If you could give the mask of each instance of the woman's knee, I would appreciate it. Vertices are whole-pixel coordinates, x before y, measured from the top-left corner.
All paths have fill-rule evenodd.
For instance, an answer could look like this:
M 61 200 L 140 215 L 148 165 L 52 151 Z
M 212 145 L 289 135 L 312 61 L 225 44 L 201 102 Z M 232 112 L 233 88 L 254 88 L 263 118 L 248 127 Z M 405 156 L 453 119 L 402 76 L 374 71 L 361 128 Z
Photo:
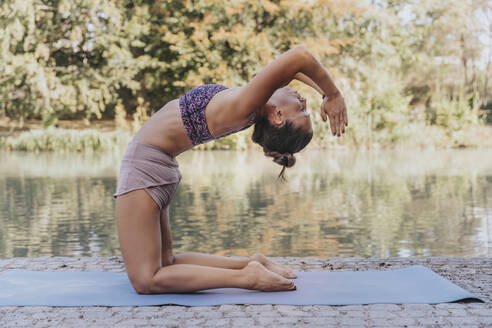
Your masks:
M 147 276 L 143 277 L 135 277 L 132 279 L 130 279 L 133 287 L 138 294 L 159 294 L 171 292 L 174 290 L 173 285 L 176 281 L 171 275 L 165 279 L 163 279 L 162 274 L 159 280 L 155 275 L 151 277 Z
M 151 278 L 136 278 L 132 279 L 131 278 L 131 282 L 133 287 L 138 294 L 152 294 L 153 292 L 153 279 Z

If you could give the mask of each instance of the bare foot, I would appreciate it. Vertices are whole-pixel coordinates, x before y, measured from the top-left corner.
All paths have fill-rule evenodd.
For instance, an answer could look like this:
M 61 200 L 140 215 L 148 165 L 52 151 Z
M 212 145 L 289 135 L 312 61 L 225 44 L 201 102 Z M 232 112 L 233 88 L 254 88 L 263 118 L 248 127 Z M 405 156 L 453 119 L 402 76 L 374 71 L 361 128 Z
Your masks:
M 242 269 L 247 275 L 250 282 L 248 283 L 249 289 L 265 291 L 286 291 L 295 290 L 296 288 L 295 284 L 291 281 L 275 273 L 268 270 L 260 263 L 256 261 L 250 261 L 245 268 Z
M 250 261 L 255 261 L 259 262 L 269 270 L 273 272 L 277 273 L 286 278 L 292 279 L 297 278 L 297 276 L 294 271 L 285 266 L 271 261 L 261 253 L 257 253 L 249 257 Z

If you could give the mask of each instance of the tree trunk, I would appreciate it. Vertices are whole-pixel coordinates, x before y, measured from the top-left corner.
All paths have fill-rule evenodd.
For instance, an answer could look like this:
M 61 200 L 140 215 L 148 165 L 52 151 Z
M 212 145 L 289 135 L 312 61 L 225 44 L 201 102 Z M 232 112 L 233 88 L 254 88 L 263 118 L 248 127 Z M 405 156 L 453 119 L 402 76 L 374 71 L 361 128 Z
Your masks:
M 462 62 L 464 70 L 464 86 L 466 89 L 468 82 L 467 62 L 466 53 L 465 40 L 463 34 L 461 36 L 462 60 Z

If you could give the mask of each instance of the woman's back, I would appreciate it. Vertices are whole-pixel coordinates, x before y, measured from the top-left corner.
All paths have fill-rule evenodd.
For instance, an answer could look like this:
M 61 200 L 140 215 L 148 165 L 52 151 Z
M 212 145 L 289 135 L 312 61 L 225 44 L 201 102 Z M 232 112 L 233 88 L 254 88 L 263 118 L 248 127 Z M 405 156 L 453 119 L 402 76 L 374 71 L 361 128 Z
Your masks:
M 175 156 L 199 144 L 228 135 L 251 126 L 254 122 L 254 110 L 247 120 L 241 117 L 237 118 L 231 107 L 232 102 L 230 100 L 241 88 L 229 88 L 216 84 L 202 85 L 192 89 L 180 98 L 170 101 L 150 118 L 133 138 L 138 141 L 156 146 L 171 155 Z

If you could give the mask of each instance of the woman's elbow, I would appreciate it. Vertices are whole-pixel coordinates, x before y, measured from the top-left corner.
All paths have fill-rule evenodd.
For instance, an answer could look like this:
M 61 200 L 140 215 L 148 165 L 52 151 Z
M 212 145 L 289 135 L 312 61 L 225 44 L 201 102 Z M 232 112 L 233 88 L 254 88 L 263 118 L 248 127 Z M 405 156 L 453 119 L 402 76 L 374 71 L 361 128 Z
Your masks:
M 312 53 L 310 51 L 305 45 L 302 44 L 292 48 L 294 55 L 296 59 L 296 63 L 299 63 L 301 67 L 308 63 L 310 63 L 313 59 Z
M 303 44 L 302 44 L 293 48 L 298 56 L 305 58 L 308 58 L 312 56 L 312 55 L 309 49 Z

